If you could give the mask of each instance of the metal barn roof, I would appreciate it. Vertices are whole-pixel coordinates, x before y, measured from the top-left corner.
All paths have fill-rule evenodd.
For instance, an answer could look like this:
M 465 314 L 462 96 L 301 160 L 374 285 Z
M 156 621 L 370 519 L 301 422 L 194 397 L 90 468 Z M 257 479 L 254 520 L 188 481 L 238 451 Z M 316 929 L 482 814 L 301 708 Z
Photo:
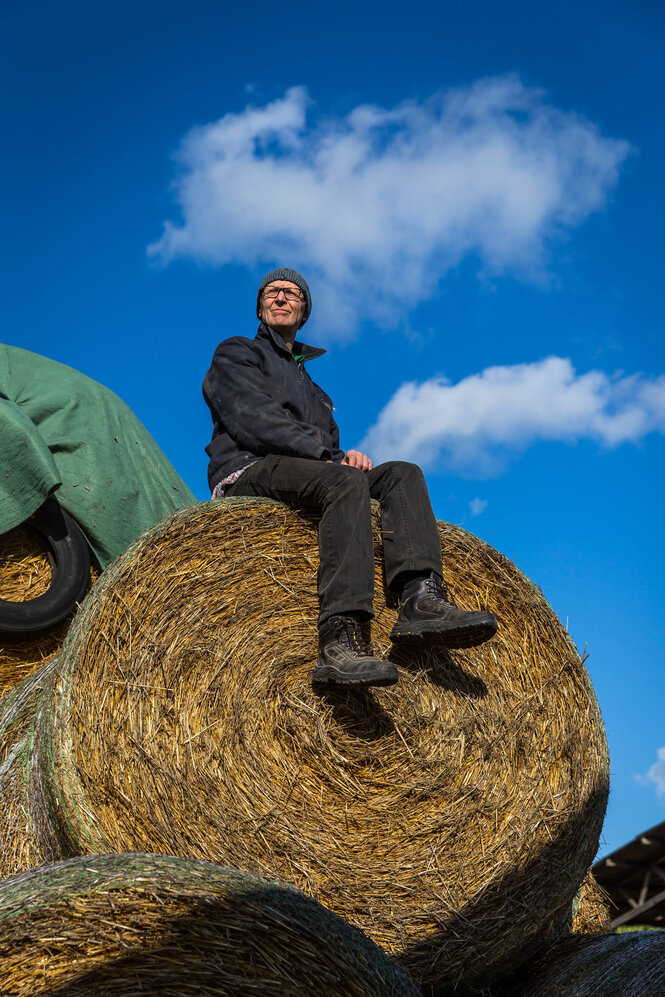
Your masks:
M 646 831 L 595 864 L 592 871 L 598 883 L 608 893 L 615 908 L 611 924 L 613 928 L 631 922 L 665 928 L 665 821 Z

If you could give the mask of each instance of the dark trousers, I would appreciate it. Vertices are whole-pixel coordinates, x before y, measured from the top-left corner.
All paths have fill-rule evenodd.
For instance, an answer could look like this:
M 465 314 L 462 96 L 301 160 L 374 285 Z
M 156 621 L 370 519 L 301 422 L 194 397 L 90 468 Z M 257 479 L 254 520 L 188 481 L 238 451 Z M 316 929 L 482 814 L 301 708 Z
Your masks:
M 314 509 L 320 512 L 319 539 L 320 567 L 318 581 L 321 624 L 334 615 L 360 611 L 371 618 L 374 583 L 374 565 L 370 507 L 370 497 L 380 502 L 386 580 L 390 589 L 401 572 L 442 573 L 440 538 L 423 474 L 418 465 L 397 461 L 385 463 L 368 472 L 338 464 L 278 455 L 268 455 L 249 467 L 227 491 L 226 495 L 271 497 L 291 505 Z

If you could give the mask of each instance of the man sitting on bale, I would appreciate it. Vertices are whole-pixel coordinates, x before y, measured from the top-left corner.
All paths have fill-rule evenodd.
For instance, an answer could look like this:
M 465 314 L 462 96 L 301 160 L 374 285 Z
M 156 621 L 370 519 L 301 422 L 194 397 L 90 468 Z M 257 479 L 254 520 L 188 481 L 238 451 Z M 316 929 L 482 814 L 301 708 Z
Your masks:
M 255 338 L 231 337 L 218 346 L 202 388 L 214 421 L 213 439 L 206 449 L 210 459 L 208 475 L 213 496 L 261 496 L 320 511 L 319 540 L 319 652 L 312 680 L 346 687 L 395 684 L 399 675 L 393 663 L 376 658 L 363 636 L 361 624 L 372 618 L 374 571 L 370 497 L 380 502 L 387 585 L 399 596 L 399 615 L 391 634 L 392 641 L 422 645 L 433 640 L 449 647 L 472 647 L 489 639 L 498 628 L 494 616 L 486 611 L 465 612 L 451 604 L 443 579 L 440 538 L 422 471 L 417 465 L 395 460 L 374 468 L 370 457 L 356 450 L 341 451 L 330 397 L 311 380 L 304 364 L 326 353 L 294 338 L 311 313 L 310 287 L 299 273 L 284 267 L 264 276 L 257 293 L 257 317 L 262 320 Z

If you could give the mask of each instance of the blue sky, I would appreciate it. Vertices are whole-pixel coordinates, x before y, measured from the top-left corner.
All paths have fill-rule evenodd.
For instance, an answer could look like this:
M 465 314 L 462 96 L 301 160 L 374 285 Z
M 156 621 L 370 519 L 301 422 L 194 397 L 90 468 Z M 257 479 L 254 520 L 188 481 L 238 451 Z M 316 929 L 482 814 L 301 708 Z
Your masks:
M 210 429 L 199 386 L 216 343 L 229 335 L 254 335 L 255 284 L 266 270 L 286 262 L 310 278 L 315 303 L 305 339 L 330 350 L 310 371 L 334 398 L 344 447 L 366 443 L 375 457 L 410 456 L 424 464 L 436 513 L 492 542 L 536 581 L 583 650 L 605 718 L 612 759 L 612 793 L 600 855 L 665 817 L 665 729 L 662 722 L 663 435 L 665 428 L 663 333 L 663 10 L 657 2 L 528 4 L 301 4 L 182 2 L 9 2 L 2 7 L 3 139 L 3 339 L 78 368 L 112 388 L 134 409 L 199 498 L 207 498 L 205 447 Z

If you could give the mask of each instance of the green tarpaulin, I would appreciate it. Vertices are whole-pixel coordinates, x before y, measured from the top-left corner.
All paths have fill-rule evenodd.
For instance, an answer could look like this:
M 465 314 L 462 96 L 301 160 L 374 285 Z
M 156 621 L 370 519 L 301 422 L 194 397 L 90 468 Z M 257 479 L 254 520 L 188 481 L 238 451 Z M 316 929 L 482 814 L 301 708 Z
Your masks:
M 51 493 L 78 522 L 102 568 L 126 549 L 141 533 L 173 512 L 197 501 L 140 421 L 120 398 L 108 389 L 74 369 L 22 349 L 0 344 L 0 535 L 26 520 Z

